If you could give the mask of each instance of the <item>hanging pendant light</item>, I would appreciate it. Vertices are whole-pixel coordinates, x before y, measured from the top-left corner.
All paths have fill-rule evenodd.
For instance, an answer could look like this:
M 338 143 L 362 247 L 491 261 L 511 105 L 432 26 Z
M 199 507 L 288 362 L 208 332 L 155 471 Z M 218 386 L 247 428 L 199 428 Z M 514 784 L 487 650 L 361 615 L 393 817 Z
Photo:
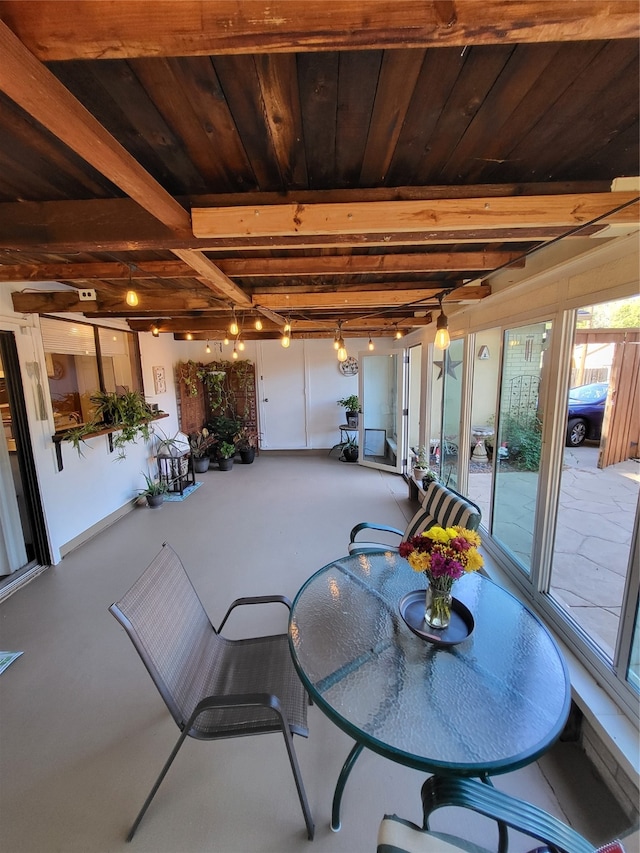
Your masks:
M 238 338 L 237 347 L 239 351 L 244 351 L 245 349 L 245 344 L 243 340 Z
M 131 307 L 137 306 L 139 301 L 138 296 L 136 292 L 132 287 L 132 282 L 131 267 L 129 264 L 129 273 L 128 290 L 126 296 L 126 303 Z
M 232 355 L 232 358 L 235 360 L 239 359 L 238 358 L 238 353 L 236 349 L 235 344 Z
M 226 334 L 224 340 L 223 338 L 223 343 L 225 346 L 229 345 L 230 341 L 228 336 Z
M 255 327 L 256 331 L 260 331 L 263 329 L 263 325 L 262 320 L 258 317 L 255 321 Z
M 206 344 L 205 351 L 208 354 L 212 353 L 211 352 L 211 348 L 208 340 Z
M 347 360 L 348 355 L 344 340 L 341 335 L 338 342 L 339 345 L 337 353 L 337 357 L 339 362 L 343 362 Z
M 434 343 L 436 347 L 442 350 L 446 350 L 450 344 L 450 337 L 448 329 L 448 320 L 442 308 L 442 295 L 439 296 L 440 310 L 440 314 L 437 319 L 436 332 Z
M 159 337 L 160 331 L 160 320 L 159 320 L 152 326 L 151 331 L 152 336 L 157 337 Z
M 229 327 L 228 332 L 231 337 L 236 337 L 239 332 L 239 327 L 236 319 L 235 310 L 233 310 L 232 315 L 232 320 Z
M 396 340 L 400 340 L 403 336 L 403 332 L 401 330 L 397 328 L 397 324 L 396 326 L 395 337 Z
M 371 338 L 371 336 L 369 336 L 368 347 L 369 351 L 373 351 L 375 347 Z
M 190 341 L 193 340 L 193 334 L 190 332 L 189 331 L 186 335 L 186 340 Z

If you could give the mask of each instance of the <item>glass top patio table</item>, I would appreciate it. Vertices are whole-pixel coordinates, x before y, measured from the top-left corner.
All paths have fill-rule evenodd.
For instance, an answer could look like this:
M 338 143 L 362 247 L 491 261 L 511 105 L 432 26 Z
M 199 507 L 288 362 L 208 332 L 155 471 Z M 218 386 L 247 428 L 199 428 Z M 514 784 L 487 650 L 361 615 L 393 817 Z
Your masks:
M 297 593 L 290 615 L 289 642 L 295 666 L 310 695 L 331 720 L 357 741 L 341 772 L 334 799 L 332 828 L 339 829 L 341 796 L 349 774 L 363 746 L 410 767 L 430 773 L 481 777 L 508 772 L 535 760 L 558 738 L 567 720 L 570 702 L 570 685 L 566 666 L 555 640 L 537 617 L 505 589 L 477 573 L 466 575 L 454 584 L 453 593 L 471 611 L 476 625 L 470 636 L 458 645 L 438 646 L 412 633 L 399 611 L 399 602 L 408 592 L 427 587 L 424 575 L 413 571 L 406 560 L 389 551 L 343 557 L 316 572 Z

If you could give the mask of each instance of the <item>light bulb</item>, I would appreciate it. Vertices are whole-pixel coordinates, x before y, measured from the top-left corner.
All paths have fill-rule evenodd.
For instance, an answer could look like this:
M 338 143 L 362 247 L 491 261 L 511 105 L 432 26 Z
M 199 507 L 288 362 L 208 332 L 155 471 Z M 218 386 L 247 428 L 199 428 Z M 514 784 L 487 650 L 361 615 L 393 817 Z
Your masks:
M 229 345 L 229 337 L 227 336 L 226 335 L 222 343 L 226 346 Z
M 450 344 L 450 338 L 448 330 L 446 328 L 442 328 L 437 331 L 434 343 L 437 348 L 444 350 L 448 348 Z
M 239 328 L 237 323 L 235 319 L 234 319 L 230 325 L 228 330 L 230 336 L 235 336 L 239 333 Z
M 401 330 L 397 329 L 395 333 L 395 339 L 399 340 L 400 339 L 403 337 L 403 334 Z
M 444 350 L 448 348 L 450 344 L 450 337 L 448 329 L 448 319 L 442 310 L 437 320 L 437 329 L 434 344 L 439 349 Z
M 374 349 L 374 345 L 372 340 L 370 336 L 369 338 L 368 347 L 369 351 L 373 351 Z
M 157 325 L 154 325 L 151 330 L 152 335 L 155 337 L 159 337 L 160 331 Z
M 129 306 L 134 307 L 138 305 L 138 298 L 137 293 L 133 290 L 128 290 L 126 296 L 126 302 Z
M 345 347 L 343 342 L 341 346 L 339 348 L 337 354 L 338 361 L 343 362 L 347 359 L 348 356 L 347 351 Z
M 336 338 L 333 343 L 333 346 L 335 350 L 338 350 L 340 346 L 339 340 L 340 339 Z
M 235 361 L 236 360 L 238 359 L 238 355 L 237 351 L 234 346 L 233 354 L 232 352 L 232 357 Z
M 193 336 L 192 333 L 188 332 L 186 335 L 186 340 L 190 340 L 189 341 L 193 340 Z
M 239 340 L 237 346 L 239 351 L 244 351 L 245 349 L 245 344 L 243 340 Z
M 290 338 L 289 336 L 285 334 L 281 339 L 281 344 L 283 348 L 288 348 L 290 345 Z
M 255 322 L 255 329 L 260 332 L 263 328 L 263 324 L 260 318 L 257 318 Z
M 206 353 L 209 354 L 211 353 L 211 348 L 208 341 L 207 342 L 205 350 Z
M 284 331 L 285 335 L 291 332 L 291 325 L 289 321 L 287 319 L 287 322 L 285 323 L 283 331 Z

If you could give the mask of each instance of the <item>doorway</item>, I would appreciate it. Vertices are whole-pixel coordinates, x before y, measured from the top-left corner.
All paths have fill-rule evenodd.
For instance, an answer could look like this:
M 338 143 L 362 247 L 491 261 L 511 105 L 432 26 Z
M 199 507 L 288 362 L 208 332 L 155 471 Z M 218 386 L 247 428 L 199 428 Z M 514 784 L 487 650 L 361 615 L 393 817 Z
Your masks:
M 50 558 L 29 431 L 17 350 L 13 333 L 0 331 L 0 412 L 2 416 L 2 428 L 0 432 L 0 590 L 4 590 L 7 585 L 37 566 L 49 564 Z M 43 390 L 34 373 L 34 393 L 41 396 Z

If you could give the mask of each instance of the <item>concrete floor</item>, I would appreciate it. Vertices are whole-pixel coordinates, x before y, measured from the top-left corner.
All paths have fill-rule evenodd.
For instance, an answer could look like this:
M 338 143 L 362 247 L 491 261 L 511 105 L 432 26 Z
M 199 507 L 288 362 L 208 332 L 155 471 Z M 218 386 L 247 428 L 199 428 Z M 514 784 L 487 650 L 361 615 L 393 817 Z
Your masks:
M 295 853 L 306 850 L 322 853 L 373 853 L 380 819 L 388 811 L 419 822 L 421 774 L 365 751 L 352 774 L 344 795 L 342 831 L 331 833 L 329 823 L 333 787 L 352 742 L 314 706 L 309 709 L 310 738 L 294 739 L 316 825 L 316 841 L 308 843 L 281 737 L 275 735 L 208 743 L 187 741 L 130 846 L 123 839 L 177 737 L 177 730 L 124 632 L 106 610 L 127 590 L 166 540 L 178 551 L 215 625 L 235 596 L 279 592 L 292 597 L 310 574 L 345 552 L 350 528 L 360 520 L 381 521 L 402 528 L 415 509 L 407 499 L 407 486 L 400 477 L 340 462 L 324 453 L 262 453 L 251 466 L 236 464 L 231 472 L 211 470 L 197 478 L 204 484 L 182 503 L 166 503 L 159 509 L 138 508 L 0 604 L 0 648 L 25 653 L 0 676 L 0 849 L 5 853 L 106 853 L 135 850 L 147 853 Z M 558 743 L 536 763 L 495 779 L 496 786 L 541 806 L 569 823 L 597 844 L 624 832 L 626 819 L 574 742 Z M 495 828 L 481 819 L 442 810 L 434 827 L 451 832 L 460 830 L 495 850 Z M 259 633 L 286 628 L 279 608 L 252 608 L 229 629 Z M 521 853 L 536 845 L 516 834 L 509 849 Z

